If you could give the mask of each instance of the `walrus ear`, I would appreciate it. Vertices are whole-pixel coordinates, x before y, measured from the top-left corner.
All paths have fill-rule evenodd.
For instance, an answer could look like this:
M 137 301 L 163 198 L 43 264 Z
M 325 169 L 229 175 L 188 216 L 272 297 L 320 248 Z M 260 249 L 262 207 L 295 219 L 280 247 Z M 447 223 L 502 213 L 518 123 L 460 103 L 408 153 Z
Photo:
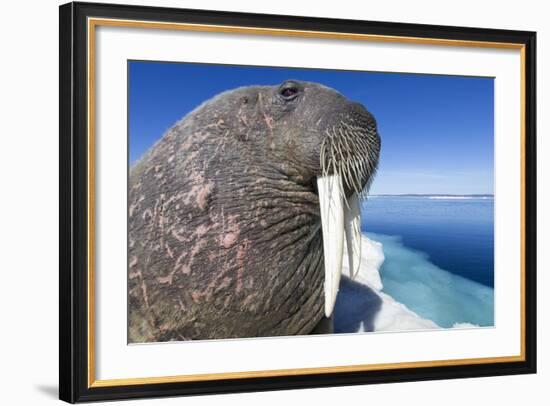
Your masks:
M 325 277 L 324 287 L 325 295 L 325 316 L 330 317 L 333 311 L 339 287 L 342 269 L 344 230 L 344 220 L 343 189 L 341 176 L 337 175 L 326 175 L 317 178 L 323 238 Z

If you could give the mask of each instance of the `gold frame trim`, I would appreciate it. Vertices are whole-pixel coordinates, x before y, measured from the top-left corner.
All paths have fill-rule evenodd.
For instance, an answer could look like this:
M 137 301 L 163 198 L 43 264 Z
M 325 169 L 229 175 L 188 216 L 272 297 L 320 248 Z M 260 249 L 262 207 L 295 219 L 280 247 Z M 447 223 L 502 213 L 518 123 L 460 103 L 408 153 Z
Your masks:
M 88 388 L 110 387 L 119 386 L 233 379 L 256 378 L 384 370 L 400 368 L 414 368 L 519 362 L 526 361 L 525 286 L 525 149 L 526 124 L 525 111 L 526 107 L 525 84 L 526 75 L 525 70 L 526 59 L 525 44 L 426 38 L 316 31 L 201 24 L 176 23 L 100 18 L 88 18 L 87 24 L 88 58 L 87 66 L 88 78 L 88 259 L 87 282 L 88 292 Z M 94 274 L 95 208 L 94 204 L 95 178 L 95 34 L 96 26 L 108 26 L 191 31 L 308 38 L 332 39 L 447 46 L 475 47 L 520 50 L 520 84 L 521 88 L 520 115 L 521 212 L 520 283 L 520 331 L 521 347 L 519 356 L 511 356 L 391 363 L 305 368 L 199 374 L 154 377 L 95 380 L 95 342 L 94 333 L 95 281 Z

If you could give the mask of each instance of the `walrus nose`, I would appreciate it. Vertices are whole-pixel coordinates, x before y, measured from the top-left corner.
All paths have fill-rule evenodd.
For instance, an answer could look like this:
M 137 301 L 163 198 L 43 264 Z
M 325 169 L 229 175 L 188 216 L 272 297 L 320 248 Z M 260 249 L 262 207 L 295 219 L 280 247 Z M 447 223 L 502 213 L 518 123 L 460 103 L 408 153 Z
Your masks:
M 354 102 L 350 102 L 350 108 L 354 111 L 360 114 L 363 113 L 367 113 L 367 111 L 363 104 L 353 101 Z
M 359 125 L 367 127 L 371 119 L 371 115 L 364 105 L 358 102 L 351 102 L 348 108 L 349 113 L 353 121 L 354 121 Z
M 334 108 L 335 113 L 330 115 L 326 114 L 320 114 L 314 121 L 318 129 L 330 128 L 338 125 L 343 122 L 359 126 L 366 125 L 370 114 L 362 103 L 344 100 L 338 100 L 337 102 L 333 102 L 332 108 Z

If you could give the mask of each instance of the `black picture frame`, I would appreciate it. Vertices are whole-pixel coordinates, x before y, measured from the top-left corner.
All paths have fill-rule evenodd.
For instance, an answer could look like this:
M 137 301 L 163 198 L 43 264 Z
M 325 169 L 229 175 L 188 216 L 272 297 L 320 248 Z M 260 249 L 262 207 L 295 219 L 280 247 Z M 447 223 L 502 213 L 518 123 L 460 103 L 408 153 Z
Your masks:
M 474 377 L 536 373 L 536 102 L 536 32 L 380 22 L 316 18 L 120 5 L 84 3 L 69 3 L 59 7 L 60 17 L 60 90 L 59 120 L 60 126 L 60 206 L 59 333 L 60 372 L 59 379 L 59 398 L 69 403 L 117 399 L 273 390 Z M 87 127 L 88 123 L 87 92 L 87 21 L 89 17 L 281 29 L 435 39 L 519 44 L 524 49 L 524 146 L 525 150 L 524 171 L 524 267 L 524 359 L 518 361 L 347 372 L 327 373 L 182 382 L 153 383 L 95 387 L 89 383 L 88 322 L 87 308 L 90 292 L 87 279 L 88 255 L 88 221 L 87 212 L 90 201 L 87 185 Z

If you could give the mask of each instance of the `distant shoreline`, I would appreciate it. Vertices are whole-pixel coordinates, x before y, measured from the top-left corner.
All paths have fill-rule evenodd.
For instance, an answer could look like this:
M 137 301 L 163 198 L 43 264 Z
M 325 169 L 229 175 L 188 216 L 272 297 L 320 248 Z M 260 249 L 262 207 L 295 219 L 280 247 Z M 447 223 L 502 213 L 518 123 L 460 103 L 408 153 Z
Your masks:
M 494 194 L 373 194 L 368 197 L 418 197 L 439 198 L 494 198 Z

